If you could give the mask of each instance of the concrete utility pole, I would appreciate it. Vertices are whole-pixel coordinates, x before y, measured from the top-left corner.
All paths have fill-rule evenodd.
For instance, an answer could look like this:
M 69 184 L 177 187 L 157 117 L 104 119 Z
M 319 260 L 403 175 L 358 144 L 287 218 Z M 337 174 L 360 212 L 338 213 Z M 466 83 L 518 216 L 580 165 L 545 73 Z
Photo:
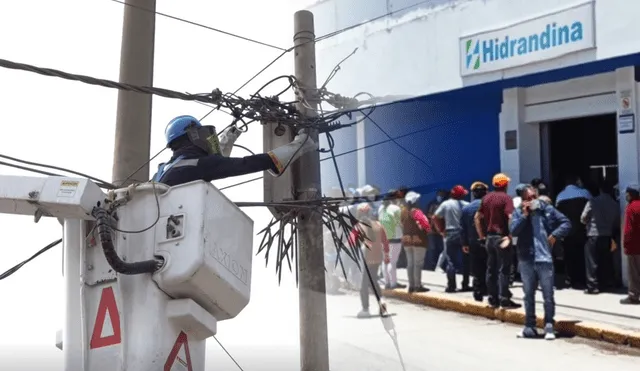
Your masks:
M 300 332 L 300 347 L 301 371 L 329 371 L 327 319 L 322 222 L 321 217 L 318 213 L 306 212 L 299 218 L 299 244 L 298 250 L 299 290 Z M 313 13 L 303 10 L 295 13 L 294 17 L 295 75 L 302 87 L 302 94 L 308 101 L 309 106 L 315 109 L 317 105 L 316 94 L 317 89 L 314 23 Z M 321 192 L 320 161 L 319 153 L 315 151 L 302 156 L 292 166 L 296 200 L 316 198 Z M 298 104 L 298 109 L 308 116 L 315 115 L 315 111 Z M 319 134 L 315 131 L 308 134 L 317 142 Z
M 120 90 L 118 96 L 118 100 L 112 176 L 114 184 L 119 185 L 132 174 L 126 185 L 138 182 L 146 182 L 149 178 L 149 164 L 144 166 L 132 176 L 134 171 L 148 160 L 150 156 L 151 117 L 152 103 L 152 95 Z M 123 31 L 121 49 L 120 76 L 120 82 L 144 86 L 153 86 L 155 26 L 155 20 L 156 0 L 127 0 L 124 8 Z

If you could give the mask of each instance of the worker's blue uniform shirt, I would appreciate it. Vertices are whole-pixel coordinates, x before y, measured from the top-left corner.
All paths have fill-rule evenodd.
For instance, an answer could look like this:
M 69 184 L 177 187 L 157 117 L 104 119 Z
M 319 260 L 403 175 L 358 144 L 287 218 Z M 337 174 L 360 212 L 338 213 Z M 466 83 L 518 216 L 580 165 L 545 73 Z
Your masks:
M 552 247 L 548 243 L 548 235 L 553 235 L 558 241 L 568 235 L 571 229 L 571 223 L 568 218 L 554 207 L 540 200 L 540 207 L 530 212 L 528 216 L 525 216 L 522 211 L 522 205 L 515 209 L 510 226 L 510 231 L 512 235 L 518 237 L 518 243 L 517 248 L 519 260 L 527 262 L 544 263 L 553 263 Z
M 203 180 L 209 182 L 215 180 L 269 170 L 276 170 L 275 166 L 271 158 L 268 154 L 260 154 L 239 158 L 225 157 L 219 154 L 211 155 L 206 154 L 202 149 L 194 146 L 189 146 L 175 150 L 170 162 L 159 165 L 158 173 L 155 174 L 152 180 L 171 186 L 182 184 L 197 180 Z
M 481 199 L 476 199 L 470 203 L 465 206 L 462 211 L 461 218 L 461 235 L 463 246 L 468 246 L 472 243 L 476 242 L 479 237 L 476 230 L 474 221 L 474 217 L 476 213 L 480 207 L 481 203 Z

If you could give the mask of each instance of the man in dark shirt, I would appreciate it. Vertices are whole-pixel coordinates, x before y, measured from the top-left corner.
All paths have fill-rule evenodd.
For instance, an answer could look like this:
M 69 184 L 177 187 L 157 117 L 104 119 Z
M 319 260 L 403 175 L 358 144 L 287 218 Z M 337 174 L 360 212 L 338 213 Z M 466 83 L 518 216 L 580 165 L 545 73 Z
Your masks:
M 592 199 L 590 192 L 585 188 L 580 178 L 575 175 L 571 174 L 566 177 L 566 187 L 560 192 L 556 198 L 556 207 L 560 212 L 568 217 L 572 224 L 572 228 L 568 236 L 561 241 L 563 254 L 563 262 L 565 266 L 565 287 L 581 288 L 584 287 L 586 282 L 585 261 L 585 246 L 587 239 L 586 229 L 585 225 L 581 223 L 581 215 L 588 201 Z
M 446 268 L 445 262 L 444 245 L 444 238 L 439 234 L 435 228 L 432 228 L 431 232 L 428 234 L 429 246 L 427 253 L 426 264 L 426 268 L 436 270 L 439 268 L 443 270 Z M 440 204 L 446 200 L 449 194 L 449 191 L 441 189 L 437 193 L 436 198 L 428 204 L 425 214 L 432 226 L 435 222 L 434 215 Z
M 509 227 L 511 216 L 514 210 L 513 199 L 506 193 L 510 180 L 505 174 L 499 173 L 494 176 L 492 182 L 495 191 L 489 193 L 482 199 L 479 209 L 475 215 L 475 225 L 479 238 L 479 242 L 486 246 L 488 256 L 487 263 L 487 275 L 486 279 L 490 305 L 494 307 L 517 308 L 521 306 L 511 300 L 512 295 L 509 289 L 509 281 L 512 262 L 512 246 L 509 234 Z
M 476 231 L 474 217 L 480 206 L 482 198 L 487 194 L 488 186 L 481 182 L 474 182 L 471 186 L 471 190 L 474 200 L 463 208 L 461 220 L 461 234 L 463 246 L 463 252 L 470 255 L 471 267 L 471 274 L 473 278 L 472 286 L 473 290 L 473 298 L 480 303 L 487 294 L 486 283 L 487 259 L 487 253 L 485 248 L 479 242 L 479 237 Z

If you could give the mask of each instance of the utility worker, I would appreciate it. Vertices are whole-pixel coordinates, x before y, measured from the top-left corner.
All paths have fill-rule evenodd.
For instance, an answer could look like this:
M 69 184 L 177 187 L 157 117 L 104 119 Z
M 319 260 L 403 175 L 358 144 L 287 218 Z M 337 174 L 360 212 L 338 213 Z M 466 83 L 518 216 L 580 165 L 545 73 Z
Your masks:
M 262 171 L 267 171 L 276 176 L 282 174 L 291 163 L 304 154 L 317 149 L 317 144 L 305 133 L 298 134 L 291 143 L 272 150 L 266 153 L 237 158 L 229 157 L 233 145 L 241 133 L 234 125 L 222 132 L 219 141 L 214 126 L 204 126 L 193 116 L 183 115 L 175 118 L 168 123 L 165 132 L 167 147 L 172 150 L 173 154 L 169 162 L 160 164 L 157 173 L 153 176 L 153 181 L 173 186 L 199 180 L 210 181 Z

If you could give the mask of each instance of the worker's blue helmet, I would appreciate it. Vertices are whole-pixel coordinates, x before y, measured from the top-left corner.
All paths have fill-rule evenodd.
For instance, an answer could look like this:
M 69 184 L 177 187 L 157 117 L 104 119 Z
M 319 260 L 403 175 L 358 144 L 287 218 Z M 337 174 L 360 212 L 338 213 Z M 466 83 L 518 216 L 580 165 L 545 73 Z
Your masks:
M 165 130 L 166 143 L 168 147 L 169 144 L 175 140 L 180 137 L 187 134 L 187 128 L 192 126 L 195 127 L 201 127 L 202 125 L 199 120 L 192 116 L 188 115 L 183 115 L 173 118 L 168 124 Z

